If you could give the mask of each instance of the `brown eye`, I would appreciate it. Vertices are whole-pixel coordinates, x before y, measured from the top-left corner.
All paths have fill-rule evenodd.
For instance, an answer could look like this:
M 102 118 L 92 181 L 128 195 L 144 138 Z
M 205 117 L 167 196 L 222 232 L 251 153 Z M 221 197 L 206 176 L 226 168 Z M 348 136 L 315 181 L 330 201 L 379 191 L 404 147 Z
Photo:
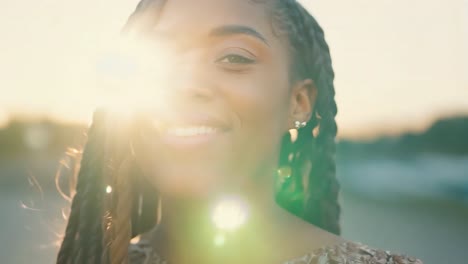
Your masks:
M 216 61 L 219 63 L 228 64 L 251 64 L 255 62 L 255 60 L 239 55 L 235 54 L 230 54 L 228 55 L 227 55 Z

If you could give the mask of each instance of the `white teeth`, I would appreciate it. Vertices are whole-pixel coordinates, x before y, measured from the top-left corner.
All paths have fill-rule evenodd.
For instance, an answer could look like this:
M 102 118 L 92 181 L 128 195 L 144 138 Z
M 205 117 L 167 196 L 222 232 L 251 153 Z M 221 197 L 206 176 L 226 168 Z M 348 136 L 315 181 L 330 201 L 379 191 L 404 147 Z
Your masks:
M 199 126 L 197 127 L 183 127 L 171 128 L 167 130 L 167 133 L 171 135 L 179 136 L 184 137 L 200 135 L 213 134 L 218 132 L 217 128 L 203 126 Z

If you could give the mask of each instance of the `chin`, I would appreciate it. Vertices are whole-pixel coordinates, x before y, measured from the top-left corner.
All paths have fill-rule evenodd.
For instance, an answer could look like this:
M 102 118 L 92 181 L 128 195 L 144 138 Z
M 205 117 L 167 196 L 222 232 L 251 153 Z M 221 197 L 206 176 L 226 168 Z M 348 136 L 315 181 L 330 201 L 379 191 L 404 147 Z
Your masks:
M 218 172 L 211 170 L 200 170 L 200 168 L 189 168 L 181 170 L 181 168 L 172 170 L 163 174 L 158 173 L 154 180 L 157 189 L 160 190 L 163 195 L 174 197 L 205 197 L 210 196 L 219 191 L 221 184 L 224 173 Z

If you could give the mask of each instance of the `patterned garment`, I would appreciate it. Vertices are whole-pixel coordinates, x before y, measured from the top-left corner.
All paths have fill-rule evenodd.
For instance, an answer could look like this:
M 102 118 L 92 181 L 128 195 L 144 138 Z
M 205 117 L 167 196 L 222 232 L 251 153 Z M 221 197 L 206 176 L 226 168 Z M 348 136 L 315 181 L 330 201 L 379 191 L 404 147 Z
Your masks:
M 301 257 L 284 262 L 282 264 L 424 264 L 421 260 L 411 257 L 405 255 L 401 255 L 378 249 L 373 249 L 363 243 L 347 241 L 338 245 L 319 248 Z M 140 242 L 141 243 L 131 245 L 129 249 L 130 264 L 168 264 L 166 261 L 162 260 L 159 256 L 151 247 L 148 243 Z

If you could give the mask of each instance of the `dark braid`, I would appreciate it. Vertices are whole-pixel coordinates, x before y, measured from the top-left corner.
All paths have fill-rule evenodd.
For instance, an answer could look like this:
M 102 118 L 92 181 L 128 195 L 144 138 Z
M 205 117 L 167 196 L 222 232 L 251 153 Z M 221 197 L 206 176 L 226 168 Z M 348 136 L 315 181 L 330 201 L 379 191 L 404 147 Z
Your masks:
M 77 183 L 66 230 L 57 258 L 57 264 L 89 263 L 122 264 L 127 258 L 127 249 L 131 238 L 152 228 L 156 222 L 157 216 L 156 206 L 158 202 L 157 195 L 136 164 L 131 147 L 132 140 L 136 138 L 135 133 L 140 127 L 139 119 L 134 119 L 130 123 L 122 121 L 105 112 L 96 112 L 88 132 L 88 139 L 81 156 L 77 178 Z M 112 186 L 112 193 L 106 193 L 106 186 Z M 139 200 L 143 211 L 134 210 L 140 207 Z
M 339 184 L 336 178 L 335 151 L 335 139 L 337 132 L 335 117 L 337 113 L 337 106 L 334 99 L 335 93 L 333 82 L 334 76 L 329 48 L 325 40 L 323 31 L 315 19 L 297 2 L 293 0 L 279 0 L 278 17 L 282 17 L 282 27 L 286 29 L 291 43 L 294 60 L 292 69 L 296 79 L 302 79 L 311 78 L 318 91 L 315 107 L 307 126 L 299 130 L 297 139 L 293 144 L 293 160 L 289 163 L 293 170 L 293 175 L 297 184 L 302 183 L 304 167 L 308 159 L 311 166 L 303 196 L 303 211 L 292 207 L 292 211 L 312 223 L 335 234 L 340 234 L 339 220 L 340 210 L 338 199 Z M 301 186 L 296 186 L 295 190 L 300 192 Z M 283 147 L 292 143 L 286 142 Z M 318 132 L 315 136 L 314 130 Z
M 84 171 L 83 173 L 88 175 L 88 183 L 82 192 L 83 196 L 81 207 L 79 235 L 79 246 L 81 250 L 76 258 L 76 263 L 93 263 L 101 257 L 95 255 L 95 248 L 100 246 L 102 242 L 102 230 L 101 221 L 97 221 L 102 216 L 102 203 L 105 190 L 103 179 L 103 174 L 105 158 L 104 151 L 106 147 L 101 144 L 102 136 L 106 134 L 101 132 L 101 138 L 98 134 L 93 137 L 99 142 L 91 142 L 88 145 L 93 156 L 93 158 L 82 162 L 82 168 L 80 172 Z M 103 122 L 102 126 L 106 126 L 103 120 L 97 120 L 98 123 Z M 102 128 L 105 132 L 105 128 Z
M 97 229 L 97 221 L 100 208 L 99 198 L 97 197 L 100 192 L 96 190 L 102 187 L 102 183 L 99 181 L 101 158 L 102 147 L 100 143 L 100 136 L 103 132 L 102 117 L 100 114 L 96 114 L 94 118 L 93 123 L 88 132 L 88 141 L 82 154 L 80 168 L 77 180 L 76 192 L 73 198 L 71 209 L 65 234 L 57 259 L 57 263 L 61 264 L 76 263 L 92 263 L 93 254 L 92 252 L 96 245 L 95 243 L 90 243 L 91 240 L 100 245 L 99 233 L 100 225 Z M 99 243 L 95 241 L 99 239 Z
M 73 197 L 73 201 L 72 201 L 70 214 L 68 217 L 68 221 L 66 229 L 64 238 L 61 245 L 57 258 L 57 264 L 65 264 L 69 263 L 72 253 L 75 244 L 79 222 L 78 220 L 79 216 L 80 208 L 80 202 L 81 198 L 78 198 L 81 194 L 77 194 Z M 78 190 L 82 188 L 83 180 L 81 180 L 77 185 L 76 189 Z

